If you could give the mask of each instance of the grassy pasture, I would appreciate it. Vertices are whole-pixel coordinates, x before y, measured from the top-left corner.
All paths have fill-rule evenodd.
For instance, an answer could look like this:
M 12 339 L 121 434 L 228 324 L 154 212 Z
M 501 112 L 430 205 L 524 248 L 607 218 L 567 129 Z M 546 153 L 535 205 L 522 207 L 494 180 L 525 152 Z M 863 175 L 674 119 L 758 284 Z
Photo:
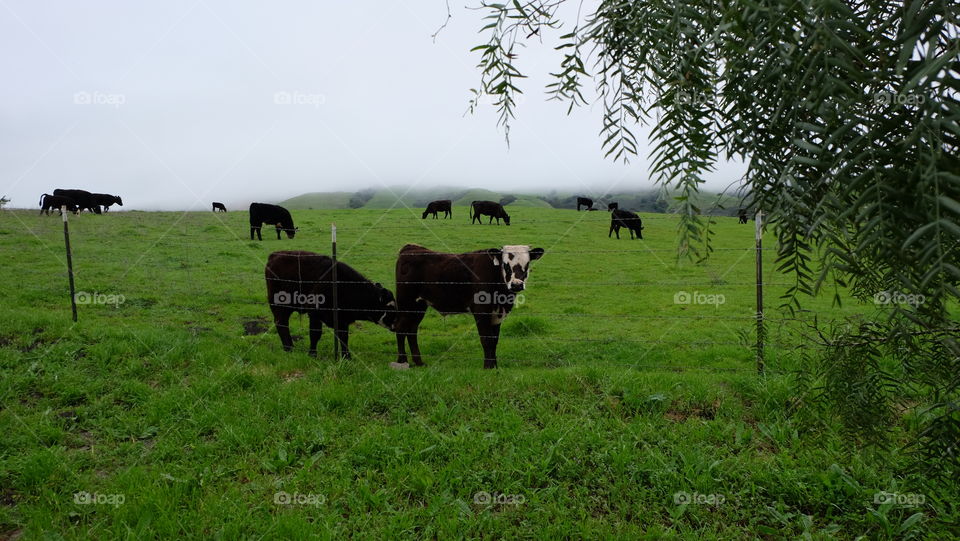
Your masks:
M 420 220 L 421 209 L 294 211 L 298 238 L 279 240 L 265 227 L 263 242 L 249 240 L 246 214 L 130 212 L 69 217 L 78 289 L 96 302 L 79 306 L 79 323 L 71 323 L 61 221 L 29 211 L 0 211 L 0 426 L 0 534 L 75 538 L 208 537 L 324 538 L 583 537 L 736 539 L 741 538 L 947 538 L 957 521 L 958 492 L 922 495 L 921 505 L 877 503 L 878 491 L 917 497 L 917 480 L 897 473 L 905 460 L 897 454 L 845 447 L 831 419 L 811 428 L 788 414 L 799 327 L 771 309 L 766 377 L 756 376 L 752 349 L 754 297 L 753 225 L 717 217 L 715 253 L 702 265 L 676 258 L 676 218 L 644 214 L 645 240 L 607 239 L 609 214 L 509 206 L 513 226 L 470 226 L 467 207 L 455 207 L 453 220 Z M 266 304 L 262 264 L 273 249 L 305 249 L 329 254 L 329 224 L 338 224 L 340 259 L 392 289 L 396 251 L 410 241 L 438 250 L 465 251 L 518 243 L 543 248 L 549 253 L 534 263 L 523 302 L 504 323 L 497 371 L 485 371 L 472 317 L 428 315 L 420 331 L 426 368 L 397 372 L 387 368 L 396 355 L 393 335 L 370 323 L 351 329 L 352 361 L 333 361 L 331 333 L 326 329 L 317 360 L 309 357 L 301 340 L 293 353 L 282 352 Z M 825 298 L 807 300 L 804 307 L 821 318 L 875 314 L 876 307 L 849 300 L 838 308 Z M 768 305 L 775 306 L 791 280 L 777 273 L 769 250 L 764 264 Z M 677 304 L 674 298 L 682 292 L 720 304 Z M 294 335 L 307 336 L 307 319 L 292 321 Z

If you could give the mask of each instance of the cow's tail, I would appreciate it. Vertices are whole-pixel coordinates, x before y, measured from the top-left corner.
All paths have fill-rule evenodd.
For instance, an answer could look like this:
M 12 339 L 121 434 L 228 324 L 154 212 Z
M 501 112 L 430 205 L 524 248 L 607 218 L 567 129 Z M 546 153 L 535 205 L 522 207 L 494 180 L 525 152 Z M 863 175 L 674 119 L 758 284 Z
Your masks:
M 39 202 L 39 206 L 41 207 L 43 206 L 44 198 L 49 196 L 50 195 L 45 193 L 41 195 Z
M 473 221 L 474 217 L 474 212 L 476 201 L 472 201 L 470 205 L 469 218 L 470 216 L 471 221 Z

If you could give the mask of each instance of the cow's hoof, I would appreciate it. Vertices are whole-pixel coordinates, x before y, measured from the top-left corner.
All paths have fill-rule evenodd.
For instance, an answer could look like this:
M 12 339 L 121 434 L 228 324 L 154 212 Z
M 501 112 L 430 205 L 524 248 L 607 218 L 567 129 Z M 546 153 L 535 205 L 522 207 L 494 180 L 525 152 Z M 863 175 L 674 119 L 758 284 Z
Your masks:
M 407 370 L 410 368 L 408 363 L 391 362 L 390 367 L 395 370 Z

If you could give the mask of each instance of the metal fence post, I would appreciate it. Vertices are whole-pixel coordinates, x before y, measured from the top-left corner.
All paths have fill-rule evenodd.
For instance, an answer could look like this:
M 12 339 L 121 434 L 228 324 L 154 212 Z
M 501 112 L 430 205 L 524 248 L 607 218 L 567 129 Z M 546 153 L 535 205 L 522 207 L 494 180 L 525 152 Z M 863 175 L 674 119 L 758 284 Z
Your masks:
M 763 296 L 762 232 L 763 228 L 762 217 L 762 212 L 758 210 L 755 217 L 756 272 L 756 331 L 757 335 L 756 350 L 756 361 L 758 374 L 763 376 L 765 369 L 764 342 L 765 338 Z
M 77 322 L 78 318 L 76 302 L 75 285 L 72 262 L 72 258 L 69 233 L 68 224 L 68 211 L 66 206 L 61 206 L 61 210 L 63 225 L 68 272 L 70 294 L 72 313 L 72 321 Z
M 331 270 L 332 292 L 333 326 L 334 359 L 340 359 L 338 335 L 339 323 L 338 313 L 337 278 L 337 247 L 336 226 L 333 222 L 331 225 L 332 245 L 332 265 Z

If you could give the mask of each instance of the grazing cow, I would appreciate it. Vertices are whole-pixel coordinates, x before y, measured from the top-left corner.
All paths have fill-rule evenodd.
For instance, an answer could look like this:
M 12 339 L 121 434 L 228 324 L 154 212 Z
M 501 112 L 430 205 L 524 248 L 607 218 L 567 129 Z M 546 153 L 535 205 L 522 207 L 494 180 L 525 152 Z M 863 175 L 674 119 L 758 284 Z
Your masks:
M 292 313 L 307 313 L 309 317 L 310 356 L 316 356 L 316 347 L 322 333 L 323 324 L 333 329 L 344 357 L 350 358 L 348 343 L 349 325 L 359 320 L 372 321 L 392 331 L 396 315 L 396 303 L 393 293 L 378 283 L 373 283 L 347 264 L 338 261 L 336 266 L 337 282 L 337 325 L 334 329 L 332 268 L 334 263 L 331 257 L 306 251 L 276 251 L 269 256 L 265 269 L 267 296 L 274 318 L 275 325 L 284 350 L 291 351 L 293 344 L 289 329 L 289 320 Z
M 501 204 L 493 201 L 473 201 L 471 204 L 471 209 L 470 216 L 472 225 L 475 221 L 482 224 L 481 215 L 490 216 L 489 225 L 495 217 L 499 226 L 501 217 L 508 227 L 510 224 L 510 217 L 506 212 Z
M 577 211 L 581 211 L 580 210 L 581 205 L 589 209 L 593 206 L 593 200 L 589 198 L 577 196 Z
M 55 189 L 52 195 L 68 197 L 76 203 L 78 211 L 89 210 L 97 214 L 101 214 L 100 206 L 94 202 L 93 194 L 85 190 L 73 189 Z
M 501 324 L 512 309 L 517 293 L 524 290 L 530 263 L 544 255 L 544 250 L 540 248 L 531 249 L 526 245 L 508 246 L 460 254 L 437 253 L 416 244 L 407 244 L 400 250 L 396 267 L 397 301 L 398 314 L 394 329 L 397 334 L 398 360 L 391 366 L 402 369 L 408 367 L 404 341 L 409 343 L 413 363 L 418 366 L 424 365 L 417 341 L 418 328 L 429 306 L 444 315 L 463 313 L 473 313 L 484 353 L 484 368 L 495 368 L 497 364 L 496 351 Z
M 114 204 L 121 206 L 123 206 L 122 199 L 118 196 L 108 194 L 96 193 L 92 193 L 91 195 L 93 203 L 102 207 L 103 212 L 108 212 L 110 206 Z
M 612 211 L 617 209 L 619 208 L 618 203 L 619 202 L 612 202 L 608 204 L 608 211 Z
M 740 208 L 738 212 L 739 225 L 740 224 L 744 224 L 748 223 L 748 217 L 746 209 Z
M 62 216 L 62 208 L 60 207 L 66 206 L 69 211 L 77 214 L 79 210 L 76 204 L 71 198 L 64 196 L 57 196 L 44 193 L 39 200 L 40 214 L 45 214 L 50 215 L 52 210 L 56 209 Z
M 212 205 L 212 211 L 215 212 L 227 212 L 227 211 L 223 203 L 217 202 L 213 202 Z
M 275 224 L 278 240 L 280 240 L 281 231 L 285 232 L 290 239 L 294 238 L 296 230 L 291 214 L 288 210 L 280 206 L 255 202 L 251 204 L 249 208 L 250 237 L 253 241 L 255 231 L 258 240 L 262 240 L 261 231 L 262 223 Z
M 624 210 L 616 209 L 612 211 L 610 231 L 608 234 L 608 239 L 615 231 L 617 239 L 619 239 L 619 231 L 621 227 L 626 228 L 630 231 L 631 239 L 633 239 L 636 232 L 636 239 L 642 239 L 642 230 L 643 228 L 641 219 L 636 213 Z
M 452 218 L 452 200 L 436 200 L 438 201 L 433 201 L 428 204 L 426 210 L 423 212 L 422 219 L 426 219 L 429 214 L 433 214 L 434 219 L 438 219 L 438 213 L 443 212 L 445 218 Z

